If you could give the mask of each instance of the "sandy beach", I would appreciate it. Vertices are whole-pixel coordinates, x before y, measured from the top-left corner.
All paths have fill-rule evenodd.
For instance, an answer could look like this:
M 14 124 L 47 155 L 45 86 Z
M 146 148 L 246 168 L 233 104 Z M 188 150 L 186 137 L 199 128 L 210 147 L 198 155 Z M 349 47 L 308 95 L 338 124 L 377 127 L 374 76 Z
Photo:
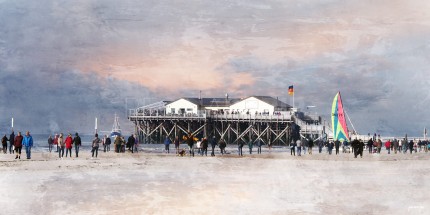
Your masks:
M 100 152 L 97 159 L 91 159 L 90 151 L 82 151 L 79 158 L 70 158 L 58 159 L 58 154 L 40 151 L 34 152 L 31 160 L 14 160 L 14 155 L 0 154 L 0 202 L 1 214 L 427 214 L 430 209 L 430 194 L 429 153 L 387 155 L 384 151 L 382 155 L 370 155 L 365 153 L 363 158 L 353 158 L 352 154 L 329 155 L 325 153 L 295 157 L 290 156 L 287 148 L 275 148 L 270 154 L 265 148 L 262 155 L 246 154 L 242 157 L 232 154 L 203 157 L 199 155 L 192 157 L 178 157 L 173 154 L 163 154 L 160 145 L 135 154 L 127 153 L 117 154 L 112 152 L 106 153 Z M 235 153 L 234 147 L 227 150 Z

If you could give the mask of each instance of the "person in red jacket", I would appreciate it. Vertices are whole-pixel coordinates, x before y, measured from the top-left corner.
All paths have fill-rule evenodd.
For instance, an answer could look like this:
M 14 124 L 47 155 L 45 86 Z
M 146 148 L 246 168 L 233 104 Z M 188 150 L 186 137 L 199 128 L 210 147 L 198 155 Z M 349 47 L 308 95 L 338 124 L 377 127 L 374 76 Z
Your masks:
M 391 144 L 392 144 L 390 140 L 388 140 L 385 142 L 385 146 L 388 151 L 388 154 L 390 154 Z
M 15 137 L 14 144 L 16 154 L 16 158 L 14 159 L 20 159 L 20 158 L 22 147 L 23 135 L 22 137 L 21 132 L 18 132 L 18 135 Z
M 72 135 L 71 136 L 70 132 L 65 140 L 66 152 L 66 156 L 67 158 L 69 151 L 70 153 L 70 159 L 72 156 L 72 146 L 73 142 Z

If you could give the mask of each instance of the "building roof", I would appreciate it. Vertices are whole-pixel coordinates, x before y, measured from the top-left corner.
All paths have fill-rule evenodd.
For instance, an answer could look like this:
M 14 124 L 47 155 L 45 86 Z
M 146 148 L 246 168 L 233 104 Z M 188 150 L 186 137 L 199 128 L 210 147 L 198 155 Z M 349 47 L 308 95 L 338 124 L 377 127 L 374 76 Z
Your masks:
M 228 107 L 234 104 L 242 101 L 251 97 L 253 97 L 269 104 L 275 107 L 276 108 L 282 108 L 287 107 L 285 108 L 289 108 L 293 107 L 275 98 L 268 96 L 250 96 L 243 99 L 237 98 L 200 98 L 202 99 L 189 97 L 180 98 L 186 100 L 194 104 L 206 107 Z M 180 99 L 171 102 L 171 103 L 179 100 Z

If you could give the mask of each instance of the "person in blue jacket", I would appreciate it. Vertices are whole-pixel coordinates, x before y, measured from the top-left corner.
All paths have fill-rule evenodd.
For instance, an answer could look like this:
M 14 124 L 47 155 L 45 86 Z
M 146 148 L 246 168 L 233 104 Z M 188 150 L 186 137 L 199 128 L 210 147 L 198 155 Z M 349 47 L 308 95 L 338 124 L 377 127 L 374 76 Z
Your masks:
M 23 137 L 22 144 L 25 147 L 27 159 L 31 159 L 31 148 L 33 145 L 33 140 L 32 136 L 31 136 L 29 131 L 26 131 L 26 135 Z

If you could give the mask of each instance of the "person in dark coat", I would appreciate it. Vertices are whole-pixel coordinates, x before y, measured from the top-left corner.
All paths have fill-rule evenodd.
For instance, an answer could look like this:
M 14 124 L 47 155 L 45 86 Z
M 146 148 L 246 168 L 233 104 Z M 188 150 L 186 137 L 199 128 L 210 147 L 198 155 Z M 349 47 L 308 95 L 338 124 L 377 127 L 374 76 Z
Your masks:
M 360 145 L 359 141 L 356 139 L 355 139 L 351 142 L 351 146 L 354 150 L 354 157 L 357 158 L 358 153 L 359 149 L 359 145 Z
M 7 154 L 7 145 L 8 139 L 6 135 L 6 133 L 2 138 L 1 140 L 2 144 L 3 149 L 2 147 L 2 149 L 4 154 Z
M 201 146 L 202 150 L 201 153 L 203 157 L 203 153 L 206 157 L 207 155 L 208 141 L 206 137 L 202 139 Z
M 254 143 L 252 139 L 250 139 L 248 143 L 249 151 L 250 154 L 252 154 L 253 147 L 253 143 Z
M 221 153 L 222 155 L 226 153 L 225 150 L 226 146 L 226 142 L 222 139 L 221 139 L 218 144 L 221 151 Z
M 127 141 L 127 145 L 128 149 L 132 151 L 132 153 L 134 153 L 134 149 L 135 139 L 133 134 L 131 135 L 130 135 Z
M 257 139 L 256 142 L 257 148 L 258 146 L 257 150 L 257 154 L 261 154 L 262 151 L 261 148 L 263 144 L 263 142 L 259 139 Z
M 357 155 L 358 154 L 360 154 L 361 159 L 362 158 L 364 149 L 364 143 L 360 138 L 359 142 Z
M 172 142 L 171 141 L 169 137 L 167 135 L 164 141 L 165 149 L 165 153 L 170 153 L 170 147 L 169 147 Z
M 194 158 L 194 148 L 193 148 L 195 140 L 194 135 L 193 136 L 191 132 L 188 132 L 188 135 L 184 138 L 187 143 L 188 147 L 189 145 L 189 150 L 190 156 L 193 156 Z
M 53 145 L 53 139 L 51 135 L 50 135 L 47 141 L 48 141 L 48 149 L 50 153 L 51 153 Z
M 414 144 L 413 139 L 412 141 L 411 139 L 408 145 L 410 152 L 411 155 L 413 150 Z
M 78 133 L 76 131 L 75 136 L 73 139 L 73 142 L 75 146 L 75 156 L 78 157 L 79 151 L 81 144 L 82 144 L 81 139 Z
M 312 154 L 312 149 L 314 145 L 314 141 L 310 138 L 308 142 L 308 153 L 311 154 Z
M 239 156 L 243 156 L 242 150 L 244 145 L 244 143 L 243 142 L 239 140 L 238 143 L 238 154 Z
M 9 137 L 9 144 L 10 142 L 9 147 L 9 153 L 12 154 L 14 153 L 13 147 L 14 145 L 14 141 L 15 137 L 13 129 L 12 132 Z
M 217 144 L 216 138 L 214 135 L 213 137 L 210 141 L 211 147 L 212 149 L 211 156 L 215 156 L 214 151 L 215 148 Z
M 369 150 L 369 154 L 372 154 L 373 152 L 373 147 L 374 143 L 372 138 L 368 140 L 367 145 L 367 146 Z
M 318 145 L 319 153 L 322 153 L 322 150 L 324 146 L 324 142 L 322 140 L 318 140 L 317 145 Z
M 295 149 L 296 145 L 293 139 L 290 144 L 290 154 L 295 156 Z
M 340 141 L 338 140 L 337 139 L 334 143 L 336 152 L 336 155 L 339 154 Z
M 22 147 L 23 135 L 22 137 L 21 132 L 18 132 L 18 134 L 15 138 L 14 142 L 14 146 L 16 154 L 16 158 L 14 159 L 20 159 L 20 158 Z
M 335 144 L 331 141 L 331 142 L 328 143 L 328 150 L 330 156 L 332 154 L 332 150 L 333 150 Z

